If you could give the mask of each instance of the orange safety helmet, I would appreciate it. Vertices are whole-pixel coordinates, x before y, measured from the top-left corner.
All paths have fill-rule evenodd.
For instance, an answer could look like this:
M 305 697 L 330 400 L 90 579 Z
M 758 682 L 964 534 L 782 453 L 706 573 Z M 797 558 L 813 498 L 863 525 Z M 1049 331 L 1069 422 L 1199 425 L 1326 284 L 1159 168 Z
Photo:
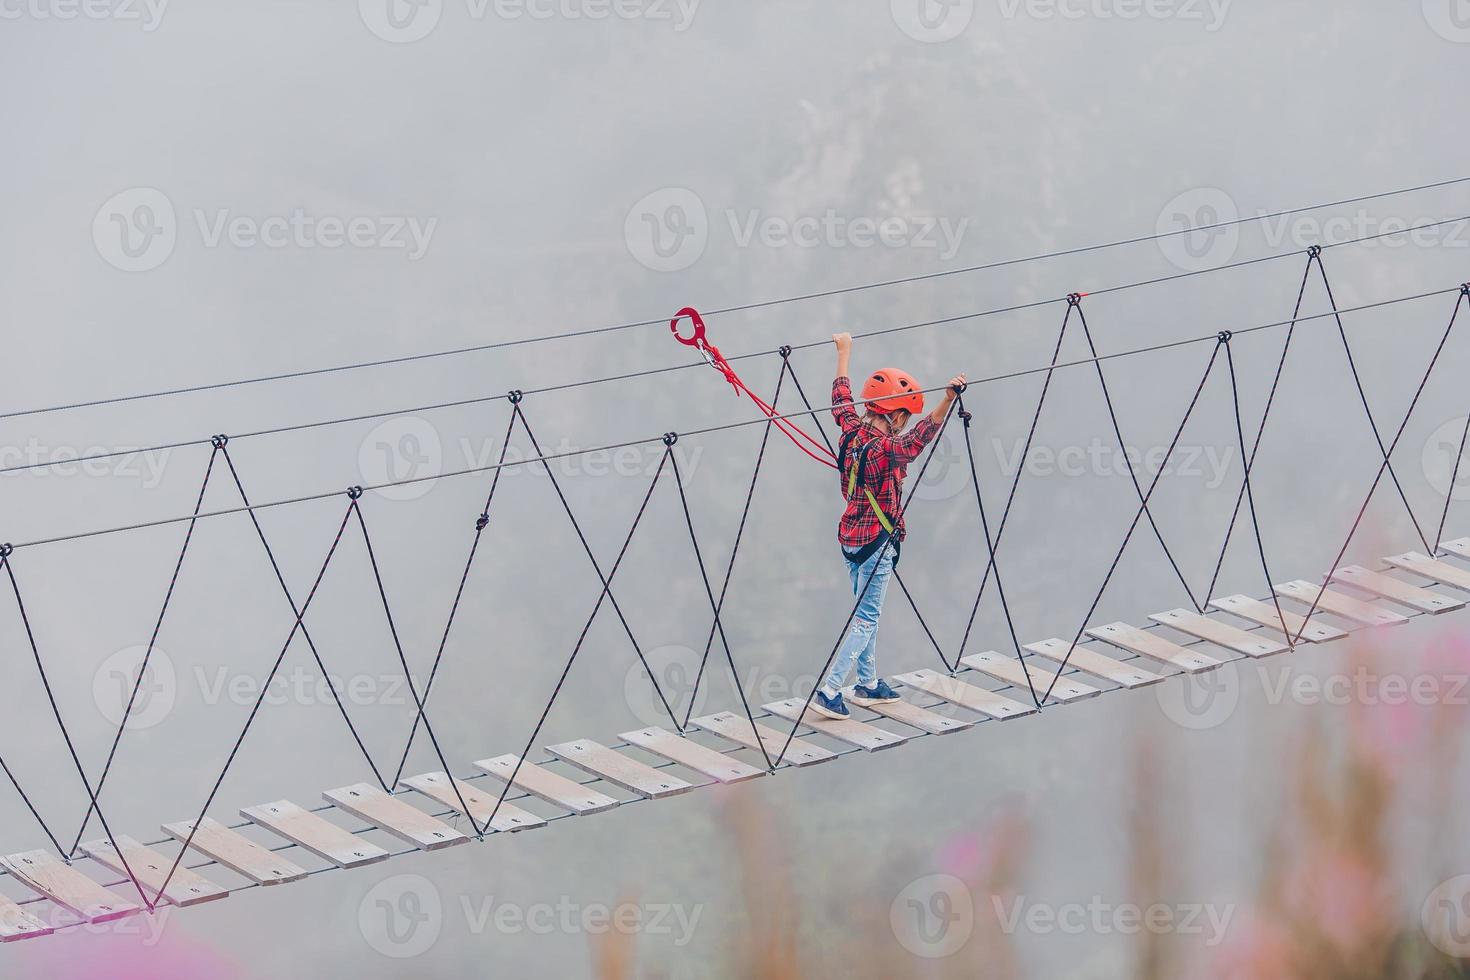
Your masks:
M 900 410 L 906 411 L 915 416 L 921 415 L 924 408 L 924 396 L 917 381 L 910 374 L 895 368 L 886 368 L 874 373 L 865 383 L 862 390 L 862 400 L 867 401 L 870 410 L 880 414 L 887 414 Z

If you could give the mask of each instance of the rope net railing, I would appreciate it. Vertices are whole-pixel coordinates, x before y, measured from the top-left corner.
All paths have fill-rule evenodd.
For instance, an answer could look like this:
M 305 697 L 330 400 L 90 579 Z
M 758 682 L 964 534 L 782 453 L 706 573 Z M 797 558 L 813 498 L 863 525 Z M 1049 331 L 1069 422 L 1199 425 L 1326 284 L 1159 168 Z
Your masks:
M 492 826 L 503 806 L 520 798 L 517 776 L 532 754 L 599 617 L 610 608 L 674 733 L 688 737 L 697 693 L 708 675 L 717 639 L 750 732 L 775 715 L 751 703 L 742 685 L 738 655 L 722 619 L 774 428 L 800 445 L 793 430 L 808 442 L 807 455 L 834 454 L 825 408 L 814 406 L 790 361 L 794 346 L 777 349 L 781 363 L 769 403 L 747 388 L 762 417 L 568 453 L 545 453 L 526 414 L 524 391 L 504 395 L 510 410 L 497 462 L 426 478 L 486 477 L 484 505 L 475 516 L 463 572 L 457 579 L 426 683 L 416 686 L 371 533 L 364 491 L 417 482 L 423 477 L 346 490 L 346 503 L 307 591 L 293 593 L 258 515 L 265 509 L 341 497 L 342 491 L 253 503 L 223 435 L 213 437 L 194 508 L 186 515 L 0 546 L 0 558 L 46 699 L 89 803 L 70 847 L 64 845 L 2 757 L 0 767 L 63 863 L 73 862 L 95 816 L 146 911 L 155 911 L 184 862 L 198 828 L 214 806 L 266 701 L 267 691 L 298 636 L 305 641 L 317 670 L 328 680 L 328 665 L 306 622 L 308 614 L 348 535 L 361 541 L 386 629 L 413 700 L 413 719 L 395 763 L 374 758 L 336 686 L 328 681 L 336 711 L 362 756 L 362 765 L 382 792 L 396 796 L 421 729 L 449 782 L 457 807 L 478 840 L 502 831 Z M 1292 315 L 1286 320 L 1100 354 L 1087 319 L 1085 295 L 1069 294 L 1049 364 L 976 379 L 959 389 L 895 517 L 903 519 L 951 422 L 959 419 L 980 538 L 963 551 L 984 557 L 963 631 L 949 653 L 907 586 L 898 582 L 946 674 L 957 676 L 986 591 L 993 581 L 1011 652 L 1024 677 L 1024 696 L 1038 713 L 1058 706 L 1055 688 L 1071 665 L 1138 529 L 1144 523 L 1193 608 L 1201 614 L 1209 609 L 1243 508 L 1248 512 L 1263 584 L 1289 647 L 1301 642 L 1306 626 L 1292 630 L 1278 600 L 1253 480 L 1260 446 L 1286 373 L 1292 342 L 1306 323 L 1335 325 L 1348 371 L 1378 451 L 1377 472 L 1330 568 L 1339 568 L 1385 475 L 1393 484 L 1420 541 L 1431 556 L 1438 555 L 1449 510 L 1446 503 L 1432 544 L 1391 462 L 1457 324 L 1470 283 L 1346 308 L 1338 307 L 1319 247 L 1310 248 Z M 1137 507 L 1059 666 L 1044 669 L 1050 684 L 1037 684 L 1007 594 L 999 552 L 1023 478 L 1020 468 L 1003 492 L 1004 506 L 988 505 L 972 441 L 973 417 L 963 397 L 974 386 L 1033 375 L 1043 379 L 1024 445 L 1032 445 L 1058 370 L 1090 366 L 1105 402 L 1111 431 L 1121 447 L 1128 445 L 1103 366 L 1108 361 L 1209 344 L 1208 354 L 1156 473 L 1145 483 L 1129 461 L 1127 473 Z M 128 723 L 182 574 L 199 521 L 246 514 L 293 618 L 258 696 L 228 749 L 167 874 L 146 884 L 129 864 L 105 811 L 109 778 L 123 750 Z M 431 698 L 449 661 L 450 642 L 485 535 L 497 525 L 496 493 L 502 472 L 515 465 L 540 467 L 601 588 L 488 816 L 480 821 L 458 783 L 484 776 L 455 776 L 459 748 L 438 738 L 430 713 Z M 56 699 L 40 632 L 28 616 L 15 558 L 20 549 L 175 523 L 186 527 L 127 706 L 93 779 Z M 678 494 L 677 521 L 688 534 L 692 564 L 709 609 L 708 631 L 686 713 L 676 712 L 613 588 L 661 484 Z M 1230 385 L 1230 423 L 1242 464 L 1239 490 L 1207 588 L 1191 585 L 1149 504 L 1212 379 Z M 1344 315 L 1451 296 L 1455 303 L 1402 420 L 1387 441 L 1374 414 L 1344 322 Z M 762 435 L 722 579 L 711 576 L 687 485 L 674 448 L 681 441 L 741 429 L 760 424 Z M 567 456 L 660 442 L 665 448 L 612 562 L 599 558 L 551 463 Z M 1253 443 L 1248 441 L 1233 345 L 1240 337 L 1278 329 L 1286 330 Z M 791 717 L 781 715 L 783 736 L 776 744 L 757 736 L 752 746 L 768 774 L 790 768 L 788 753 L 809 719 L 814 689 Z M 202 507 L 212 479 L 223 467 L 241 504 L 208 512 Z M 1314 271 L 1325 287 L 1331 310 L 1303 316 L 1303 298 Z M 872 579 L 847 614 L 816 678 L 826 675 Z M 1059 360 L 1069 330 L 1081 331 L 1089 357 Z M 511 438 L 518 429 L 529 440 L 535 455 L 511 462 L 506 457 Z M 783 413 L 778 406 L 788 378 L 803 407 Z M 1316 613 L 1329 577 L 1311 604 L 1306 621 Z M 810 421 L 818 427 L 819 438 L 799 428 Z

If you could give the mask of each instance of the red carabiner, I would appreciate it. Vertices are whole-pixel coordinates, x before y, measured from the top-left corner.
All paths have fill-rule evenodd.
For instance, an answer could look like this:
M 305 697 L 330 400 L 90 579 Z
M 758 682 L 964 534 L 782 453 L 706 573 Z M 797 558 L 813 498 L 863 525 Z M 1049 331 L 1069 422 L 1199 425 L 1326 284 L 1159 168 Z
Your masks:
M 736 390 L 738 396 L 742 386 L 721 354 L 718 348 L 708 343 L 706 336 L 706 326 L 700 313 L 692 307 L 687 307 L 680 310 L 671 321 L 671 332 L 682 345 L 696 347 L 710 366 L 721 372 Z M 687 338 L 679 333 L 679 321 L 686 317 L 690 318 L 693 328 L 691 335 Z

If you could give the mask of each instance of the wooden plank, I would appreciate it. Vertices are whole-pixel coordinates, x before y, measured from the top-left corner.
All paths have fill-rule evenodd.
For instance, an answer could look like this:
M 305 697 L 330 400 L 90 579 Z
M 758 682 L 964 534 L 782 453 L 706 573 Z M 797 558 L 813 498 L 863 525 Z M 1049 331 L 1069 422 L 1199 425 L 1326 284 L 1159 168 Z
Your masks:
M 325 801 L 421 850 L 430 851 L 465 843 L 470 839 L 466 835 L 403 800 L 367 783 L 360 783 L 326 791 L 322 795 Z
M 1001 695 L 927 669 L 923 669 L 894 677 L 898 682 L 973 711 L 1000 720 L 1006 720 L 1036 713 L 1036 709 Z
M 1082 682 L 1058 677 L 1058 672 L 1028 663 L 1023 666 L 1020 661 L 995 651 L 986 651 L 961 658 L 962 664 L 1016 687 L 1030 697 L 1027 675 L 1038 697 L 1046 697 L 1047 687 L 1051 687 L 1051 700 L 1066 703 L 1097 697 L 1102 691 Z
M 721 712 L 693 719 L 692 723 L 701 729 L 757 752 L 763 748 L 773 763 L 786 745 L 784 762 L 800 767 L 831 761 L 839 756 L 834 752 L 799 738 L 791 738 L 787 747 L 788 734 L 758 723 L 752 724 L 749 719 L 731 712 Z
M 1466 591 L 1470 591 L 1470 571 L 1416 552 L 1410 552 L 1405 554 L 1385 558 L 1387 562 L 1394 566 L 1429 579 Z
M 1189 673 L 1199 673 L 1218 669 L 1224 662 L 1208 654 L 1182 646 L 1152 632 L 1140 629 L 1123 622 L 1116 622 L 1085 630 L 1088 635 L 1109 644 L 1166 666 L 1175 667 Z
M 354 868 L 381 862 L 390 857 L 387 851 L 350 833 L 316 814 L 308 811 L 289 801 L 281 800 L 239 810 L 242 816 L 341 868 Z
M 189 846 L 232 871 L 262 886 L 268 886 L 301 880 L 307 877 L 307 871 L 211 818 L 203 818 Z M 194 826 L 193 821 L 162 824 L 163 831 L 180 842 L 187 841 Z
M 476 765 L 489 775 L 502 781 L 510 781 L 513 771 L 515 775 L 513 785 L 524 792 L 578 815 L 586 815 L 606 811 L 619 805 L 619 801 L 611 796 L 595 791 L 542 767 L 529 762 L 521 763 L 517 772 L 518 757 L 511 753 L 490 759 L 478 761 Z
M 1348 635 L 1347 631 L 1326 624 L 1314 618 L 1309 625 L 1306 618 L 1284 607 L 1279 610 L 1273 603 L 1260 601 L 1245 595 L 1233 595 L 1214 599 L 1209 603 L 1212 607 L 1258 624 L 1283 635 L 1290 635 L 1294 643 L 1298 638 L 1308 642 L 1325 642 L 1344 638 Z M 1288 633 L 1283 633 L 1283 620 Z
M 547 826 L 546 820 L 508 801 L 501 804 L 496 812 L 499 794 L 489 794 L 462 780 L 455 780 L 453 784 L 444 772 L 432 772 L 403 779 L 401 784 L 457 812 L 465 813 L 459 797 L 469 808 L 468 815 L 482 827 L 495 815 L 489 829 L 498 832 L 513 832 Z M 457 796 L 454 787 L 460 791 Z
M 1408 622 L 1407 618 L 1399 614 L 1332 590 L 1324 589 L 1305 580 L 1296 580 L 1275 585 L 1278 594 L 1308 606 L 1315 604 L 1317 608 L 1367 626 L 1401 625 Z
M 0 896 L 0 943 L 13 942 L 52 934 L 54 929 L 22 908 L 8 897 Z
M 134 915 L 143 910 L 141 905 L 121 898 L 74 868 L 66 865 L 45 851 L 35 850 L 0 857 L 0 866 L 32 889 L 88 923 L 102 923 Z
M 1461 609 L 1466 605 L 1465 601 L 1440 594 L 1359 566 L 1345 566 L 1335 570 L 1330 578 L 1335 581 L 1343 582 L 1424 613 L 1440 614 Z
M 722 783 L 735 783 L 764 776 L 766 772 L 723 753 L 658 727 L 652 727 L 634 731 L 621 733 L 619 737 L 630 744 Z
M 818 715 L 815 711 L 806 710 L 803 718 L 804 699 L 790 698 L 764 705 L 764 709 L 789 721 L 795 721 L 801 716 L 803 725 L 819 733 L 869 751 L 875 751 L 893 748 L 907 741 L 907 737 L 892 733 L 867 723 L 850 718 L 844 719 L 831 719 Z
M 647 765 L 591 740 L 579 740 L 546 747 L 550 754 L 592 775 L 603 779 L 648 799 L 660 799 L 685 793 L 695 788 L 693 784 Z
M 1133 689 L 1160 683 L 1166 679 L 1166 675 L 1156 674 L 1139 667 L 1121 662 L 1080 644 L 1072 648 L 1068 659 L 1068 644 L 1063 640 L 1055 638 L 1026 645 L 1025 649 L 1059 664 L 1066 662 L 1081 671 L 1128 689 Z
M 129 837 L 120 835 L 115 838 L 127 863 L 126 868 L 110 841 L 104 839 L 83 843 L 82 850 L 99 863 L 115 873 L 126 876 L 129 868 L 147 893 L 156 902 L 160 897 L 160 889 L 167 879 L 167 886 L 161 893 L 162 900 L 175 907 L 187 907 L 229 897 L 229 891 L 187 868 L 181 862 L 170 878 L 175 862 Z
M 1284 653 L 1290 648 L 1284 643 L 1225 624 L 1185 609 L 1176 609 L 1151 615 L 1150 619 L 1163 625 L 1230 650 L 1253 657 L 1264 657 Z
M 1470 537 L 1465 537 L 1447 541 L 1441 542 L 1440 549 L 1461 558 L 1470 559 Z
M 966 720 L 950 718 L 907 701 L 899 701 L 870 704 L 861 707 L 887 718 L 897 721 L 929 734 L 939 735 L 950 734 L 972 728 L 974 723 Z

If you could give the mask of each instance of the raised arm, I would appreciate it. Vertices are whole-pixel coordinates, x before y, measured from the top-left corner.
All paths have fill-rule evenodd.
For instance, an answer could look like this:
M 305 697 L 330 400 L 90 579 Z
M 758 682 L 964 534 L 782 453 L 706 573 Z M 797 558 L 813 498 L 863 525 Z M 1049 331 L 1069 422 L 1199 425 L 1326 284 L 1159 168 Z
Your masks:
M 853 398 L 849 370 L 852 339 L 849 333 L 840 333 L 832 335 L 837 352 L 837 367 L 832 390 L 832 411 L 839 428 L 845 433 L 860 424 L 860 420 L 853 406 Z
M 918 457 L 923 450 L 934 438 L 956 399 L 966 383 L 965 376 L 960 374 L 950 380 L 941 401 L 930 414 L 922 419 L 908 432 L 891 440 L 892 453 L 896 464 L 906 465 Z

